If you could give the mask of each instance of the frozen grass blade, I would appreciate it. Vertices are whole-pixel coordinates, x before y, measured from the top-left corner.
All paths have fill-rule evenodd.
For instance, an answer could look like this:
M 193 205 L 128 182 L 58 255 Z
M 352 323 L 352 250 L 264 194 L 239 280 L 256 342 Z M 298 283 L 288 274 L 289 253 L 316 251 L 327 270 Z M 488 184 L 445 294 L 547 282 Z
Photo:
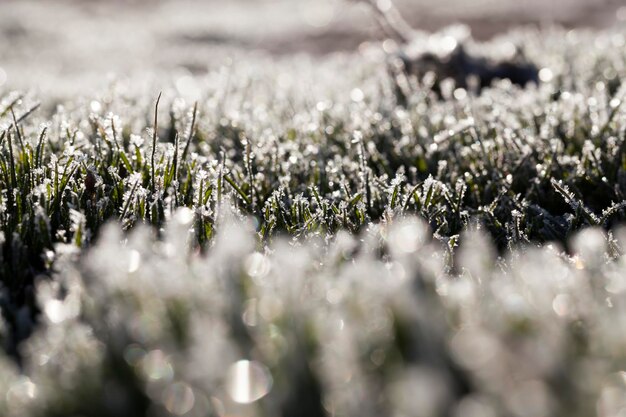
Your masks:
M 194 105 L 191 123 L 189 130 L 189 132 L 181 158 L 182 162 L 186 161 L 186 159 L 189 149 L 191 143 L 195 134 L 195 127 L 198 105 L 197 101 L 196 103 L 195 101 Z
M 155 160 L 155 156 L 157 143 L 158 119 L 158 111 L 159 103 L 161 98 L 162 92 L 160 92 L 156 101 L 154 113 L 154 119 L 152 139 L 151 167 L 151 190 L 154 195 L 156 188 Z

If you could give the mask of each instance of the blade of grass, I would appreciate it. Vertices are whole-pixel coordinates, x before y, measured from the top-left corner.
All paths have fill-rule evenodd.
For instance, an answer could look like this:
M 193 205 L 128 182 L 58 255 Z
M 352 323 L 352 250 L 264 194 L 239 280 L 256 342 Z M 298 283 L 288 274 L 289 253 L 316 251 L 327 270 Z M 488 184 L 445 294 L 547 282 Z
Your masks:
M 197 107 L 198 105 L 197 100 L 194 105 L 192 119 L 185 147 L 181 156 L 181 160 L 185 162 L 187 154 L 188 153 L 189 147 L 194 135 L 195 125 L 197 113 Z
M 224 178 L 235 190 L 241 197 L 246 203 L 249 207 L 251 205 L 251 201 L 250 199 L 245 193 L 235 182 L 233 178 L 229 175 L 225 175 Z
M 156 101 L 155 107 L 154 118 L 154 123 L 152 139 L 152 143 L 151 166 L 151 176 L 152 174 L 151 183 L 151 189 L 152 193 L 155 193 L 156 186 L 155 163 L 155 157 L 157 140 L 158 118 L 158 108 L 162 93 L 160 92 Z

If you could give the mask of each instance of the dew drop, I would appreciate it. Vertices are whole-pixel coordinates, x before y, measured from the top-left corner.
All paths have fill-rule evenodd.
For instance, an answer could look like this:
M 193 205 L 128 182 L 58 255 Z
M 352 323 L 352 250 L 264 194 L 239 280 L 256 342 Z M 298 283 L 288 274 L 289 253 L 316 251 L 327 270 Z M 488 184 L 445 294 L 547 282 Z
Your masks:
M 66 309 L 64 306 L 62 301 L 53 299 L 46 302 L 44 309 L 46 315 L 51 322 L 57 324 L 63 322 L 66 318 L 67 314 L 66 313 Z
M 262 278 L 268 274 L 271 265 L 269 259 L 261 253 L 255 252 L 247 257 L 244 263 L 246 271 L 250 277 L 257 278 Z
M 90 106 L 90 110 L 95 113 L 99 113 L 102 109 L 102 106 L 100 102 L 93 100 L 95 101 L 91 101 Z
M 240 360 L 232 365 L 227 373 L 226 386 L 226 390 L 235 402 L 243 404 L 248 404 L 258 400 L 268 394 L 271 389 L 273 381 L 269 370 L 262 364 L 256 361 Z
M 564 317 L 568 316 L 571 312 L 571 306 L 572 302 L 570 296 L 566 294 L 557 294 L 553 300 L 552 307 L 555 313 L 560 317 Z
M 456 90 L 455 88 L 453 95 L 455 99 L 460 101 L 464 100 L 467 96 L 467 92 L 465 89 L 461 88 L 457 88 Z
M 355 102 L 359 102 L 363 101 L 364 97 L 364 94 L 362 90 L 358 88 L 356 88 L 352 90 L 350 94 L 350 98 Z
M 164 391 L 162 401 L 166 409 L 171 413 L 175 415 L 183 415 L 190 411 L 193 407 L 195 402 L 195 397 L 192 388 L 187 384 L 183 382 L 177 382 L 168 386 Z
M 168 359 L 162 350 L 153 350 L 144 356 L 142 362 L 144 374 L 151 380 L 162 380 L 166 381 L 171 379 L 173 376 L 173 369 Z
M 552 81 L 553 77 L 553 72 L 548 68 L 542 68 L 539 72 L 539 79 L 543 82 L 547 82 L 545 83 Z

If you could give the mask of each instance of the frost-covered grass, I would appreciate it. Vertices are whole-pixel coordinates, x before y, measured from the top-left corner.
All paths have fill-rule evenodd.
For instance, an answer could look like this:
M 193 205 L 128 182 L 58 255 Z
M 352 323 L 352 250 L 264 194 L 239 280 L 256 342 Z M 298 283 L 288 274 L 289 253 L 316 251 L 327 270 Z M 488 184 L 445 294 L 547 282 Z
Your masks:
M 626 271 L 621 254 L 625 242 L 613 230 L 626 216 L 626 111 L 622 105 L 626 72 L 625 31 L 619 28 L 605 32 L 520 31 L 486 45 L 467 46 L 489 55 L 505 54 L 516 40 L 541 68 L 542 85 L 521 89 L 503 81 L 478 96 L 443 85 L 443 101 L 428 89 L 428 81 L 389 77 L 382 53 L 364 46 L 362 54 L 315 60 L 293 58 L 277 62 L 250 56 L 196 77 L 185 76 L 158 89 L 139 80 L 117 81 L 99 95 L 56 101 L 3 91 L 0 106 L 1 264 L 3 340 L 12 358 L 2 358 L 0 415 L 230 415 L 557 416 L 617 415 L 625 410 L 623 303 Z M 397 105 L 397 90 L 411 91 L 404 106 Z

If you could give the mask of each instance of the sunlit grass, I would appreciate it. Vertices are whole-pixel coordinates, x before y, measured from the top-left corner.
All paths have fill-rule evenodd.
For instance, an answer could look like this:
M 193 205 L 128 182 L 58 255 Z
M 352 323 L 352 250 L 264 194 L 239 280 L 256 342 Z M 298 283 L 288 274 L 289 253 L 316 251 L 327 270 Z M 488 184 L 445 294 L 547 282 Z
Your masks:
M 313 62 L 303 58 L 276 63 L 260 58 L 212 71 L 196 80 L 199 100 L 190 101 L 173 86 L 163 85 L 147 92 L 121 81 L 105 91 L 54 103 L 33 95 L 3 91 L 0 100 L 0 202 L 3 341 L 12 359 L 2 358 L 0 415 L 324 415 L 618 415 L 624 393 L 622 340 L 623 244 L 614 229 L 624 218 L 626 118 L 622 80 L 626 74 L 623 30 L 603 33 L 520 32 L 488 45 L 471 45 L 488 53 L 517 38 L 543 70 L 543 84 L 522 89 L 502 80 L 477 96 L 444 83 L 436 95 L 425 80 L 399 79 L 388 74 L 384 55 L 375 49 Z

